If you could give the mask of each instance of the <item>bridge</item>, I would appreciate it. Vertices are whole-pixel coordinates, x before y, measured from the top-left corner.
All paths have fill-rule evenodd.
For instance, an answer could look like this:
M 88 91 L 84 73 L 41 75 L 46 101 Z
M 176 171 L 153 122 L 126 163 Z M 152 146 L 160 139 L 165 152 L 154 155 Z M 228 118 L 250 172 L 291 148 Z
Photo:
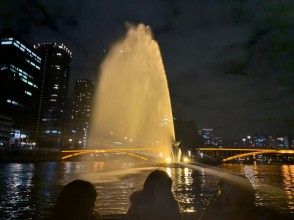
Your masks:
M 223 148 L 208 147 L 204 148 L 197 148 L 198 153 L 201 158 L 206 157 L 222 162 L 226 162 L 248 157 L 254 157 L 257 155 L 273 154 L 282 155 L 294 155 L 294 150 L 286 149 L 280 149 L 250 148 Z
M 102 148 L 100 149 L 86 149 L 66 150 L 62 150 L 61 152 L 61 156 L 62 160 L 64 160 L 75 157 L 83 155 L 92 154 L 114 153 L 123 153 L 128 155 L 129 156 L 134 157 L 138 159 L 144 160 L 148 160 L 149 158 L 142 152 L 152 152 L 157 154 L 155 155 L 159 155 L 160 153 L 158 148 Z
M 281 149 L 247 148 L 227 148 L 229 147 L 223 148 L 208 147 L 204 148 L 196 148 L 197 151 L 200 158 L 208 158 L 208 159 L 220 162 L 227 162 L 239 159 L 250 157 L 254 157 L 258 155 L 272 154 L 281 155 L 294 155 L 294 150 L 286 149 Z M 123 153 L 129 156 L 134 157 L 141 160 L 147 160 L 151 158 L 151 156 L 146 156 L 145 152 L 151 152 L 155 154 L 153 155 L 158 155 L 162 154 L 158 148 L 141 148 L 112 148 L 90 149 L 61 150 L 61 156 L 62 160 L 66 160 L 71 158 L 89 154 L 117 153 Z

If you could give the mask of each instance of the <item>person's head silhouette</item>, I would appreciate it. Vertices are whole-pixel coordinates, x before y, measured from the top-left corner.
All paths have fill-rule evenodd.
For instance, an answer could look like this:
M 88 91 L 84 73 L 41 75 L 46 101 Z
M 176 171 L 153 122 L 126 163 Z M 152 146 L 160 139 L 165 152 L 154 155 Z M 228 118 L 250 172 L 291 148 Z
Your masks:
M 57 199 L 55 209 L 53 215 L 54 219 L 58 220 L 61 219 L 84 220 L 90 219 L 92 215 L 97 195 L 95 187 L 89 182 L 81 180 L 74 180 L 65 186 L 61 191 Z
M 169 177 L 167 173 L 161 170 L 156 170 L 152 172 L 151 172 L 147 178 L 144 184 L 144 190 L 147 191 L 154 193 L 159 193 L 163 192 L 167 193 L 171 192 L 172 182 L 171 178 Z

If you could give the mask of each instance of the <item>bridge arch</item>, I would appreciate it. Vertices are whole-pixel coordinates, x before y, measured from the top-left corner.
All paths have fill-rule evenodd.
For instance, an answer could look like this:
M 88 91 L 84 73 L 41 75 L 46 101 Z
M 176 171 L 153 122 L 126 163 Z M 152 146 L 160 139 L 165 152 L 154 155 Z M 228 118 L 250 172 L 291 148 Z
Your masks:
M 108 153 L 115 153 L 113 152 L 120 153 L 124 153 L 132 157 L 143 160 L 148 160 L 148 157 L 144 156 L 139 153 L 133 151 L 154 151 L 154 149 L 150 148 L 140 148 L 134 149 L 136 148 L 131 149 L 127 148 L 117 149 L 113 149 L 109 148 L 111 149 L 90 149 L 72 150 L 62 150 L 61 153 L 61 159 L 64 160 L 75 157 L 88 154 Z
M 294 154 L 294 150 L 264 150 L 260 151 L 257 151 L 246 153 L 239 154 L 225 158 L 221 161 L 225 162 L 230 161 L 241 158 L 249 156 L 261 155 L 266 154 Z
M 208 147 L 204 148 L 197 148 L 198 151 L 205 154 L 212 158 L 216 159 L 222 162 L 224 162 L 231 161 L 236 159 L 245 157 L 250 156 L 266 154 L 294 154 L 294 150 L 287 149 L 281 150 L 283 149 L 275 149 L 255 148 L 248 148 L 236 147 L 232 148 L 228 147 L 222 148 L 211 147 Z

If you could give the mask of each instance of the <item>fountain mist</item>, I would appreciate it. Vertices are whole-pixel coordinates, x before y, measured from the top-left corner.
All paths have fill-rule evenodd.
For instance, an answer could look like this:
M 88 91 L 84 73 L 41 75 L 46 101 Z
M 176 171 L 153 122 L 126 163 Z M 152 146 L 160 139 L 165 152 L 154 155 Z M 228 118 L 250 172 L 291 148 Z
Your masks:
M 142 24 L 135 26 L 129 25 L 126 35 L 123 39 L 114 44 L 107 55 L 101 66 L 99 82 L 96 93 L 94 109 L 91 125 L 91 129 L 89 141 L 89 146 L 97 148 L 101 147 L 122 148 L 120 147 L 142 148 L 157 148 L 166 156 L 170 155 L 171 147 L 174 140 L 174 130 L 170 99 L 167 80 L 158 43 L 153 38 L 150 28 Z

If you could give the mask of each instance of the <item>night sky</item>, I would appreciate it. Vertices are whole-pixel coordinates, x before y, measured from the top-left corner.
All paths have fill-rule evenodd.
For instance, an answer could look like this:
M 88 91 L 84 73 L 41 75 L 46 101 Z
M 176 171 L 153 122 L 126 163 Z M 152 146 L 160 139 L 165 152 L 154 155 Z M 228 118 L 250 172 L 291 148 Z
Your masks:
M 62 42 L 67 45 L 73 51 L 73 58 L 71 82 L 79 78 L 87 78 L 96 79 L 99 66 L 112 42 L 124 36 L 126 22 L 147 24 L 152 28 L 155 38 L 159 43 L 174 99 L 184 108 L 186 119 L 195 119 L 198 128 L 211 127 L 215 129 L 215 133 L 226 138 L 249 134 L 257 130 L 266 130 L 270 133 L 278 135 L 294 135 L 294 1 L 278 0 L 144 0 L 91 0 L 87 1 L 59 0 L 38 1 L 34 0 L 0 0 L 0 27 L 8 27 L 13 29 L 24 38 L 34 43 L 51 41 Z

